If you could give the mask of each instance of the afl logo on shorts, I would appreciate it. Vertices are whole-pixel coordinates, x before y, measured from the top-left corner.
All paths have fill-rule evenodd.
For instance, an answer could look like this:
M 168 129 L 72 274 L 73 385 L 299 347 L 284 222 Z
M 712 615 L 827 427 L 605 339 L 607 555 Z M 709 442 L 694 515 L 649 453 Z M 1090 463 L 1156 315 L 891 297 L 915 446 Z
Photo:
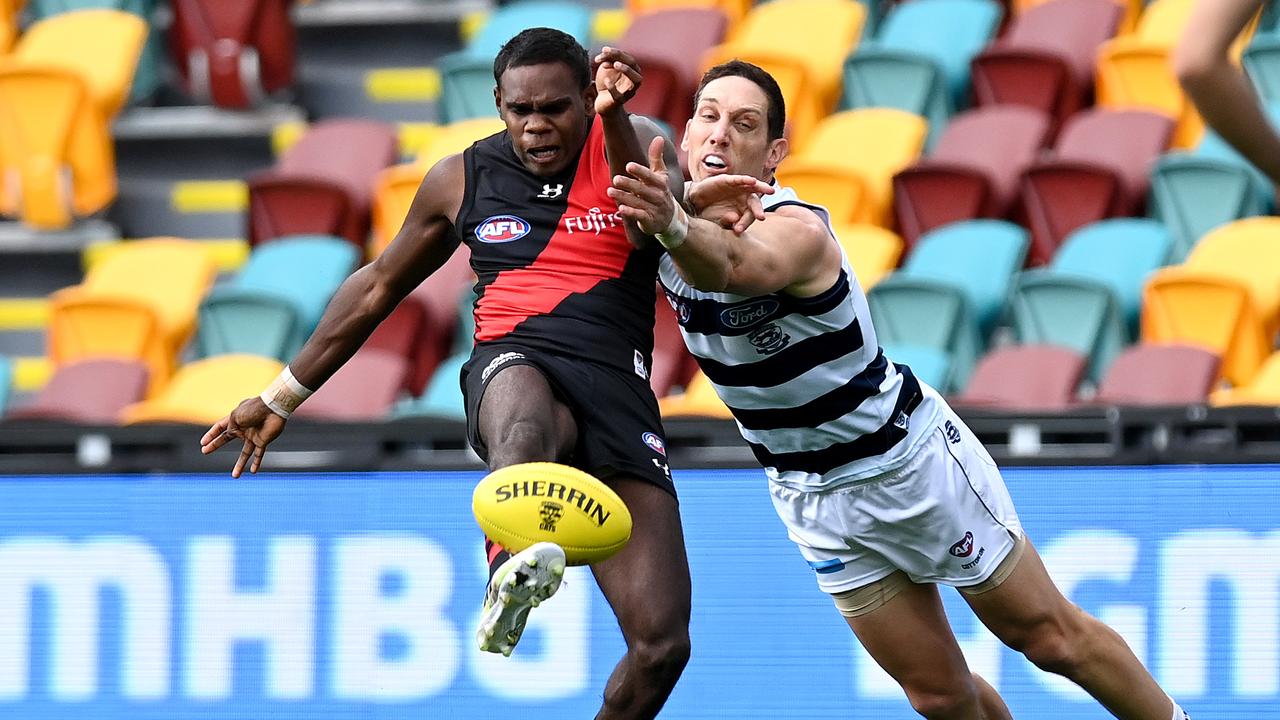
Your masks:
M 974 538 L 972 532 L 966 532 L 964 537 L 949 548 L 949 553 L 954 556 L 960 558 L 967 557 L 973 552 Z
M 665 444 L 662 438 L 651 432 L 645 432 L 642 437 L 644 443 L 654 451 L 664 456 L 666 455 L 665 448 Z
M 476 227 L 475 234 L 478 240 L 485 243 L 494 244 L 510 242 L 522 238 L 530 232 L 531 226 L 524 219 L 511 215 L 500 215 L 487 218 Z

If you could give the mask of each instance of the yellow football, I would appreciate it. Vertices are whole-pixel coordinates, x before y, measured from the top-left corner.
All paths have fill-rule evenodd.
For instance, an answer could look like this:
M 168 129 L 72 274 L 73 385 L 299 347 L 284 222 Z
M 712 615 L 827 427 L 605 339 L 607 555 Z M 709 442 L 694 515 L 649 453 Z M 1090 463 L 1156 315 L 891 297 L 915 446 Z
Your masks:
M 606 485 L 586 472 L 561 464 L 545 462 L 535 462 L 509 466 L 490 473 L 475 487 L 472 508 L 478 524 L 488 537 L 514 554 L 538 542 L 554 542 L 564 549 L 567 562 L 572 565 L 590 564 L 608 558 L 624 547 L 631 535 L 632 519 L 628 509 L 620 497 Z

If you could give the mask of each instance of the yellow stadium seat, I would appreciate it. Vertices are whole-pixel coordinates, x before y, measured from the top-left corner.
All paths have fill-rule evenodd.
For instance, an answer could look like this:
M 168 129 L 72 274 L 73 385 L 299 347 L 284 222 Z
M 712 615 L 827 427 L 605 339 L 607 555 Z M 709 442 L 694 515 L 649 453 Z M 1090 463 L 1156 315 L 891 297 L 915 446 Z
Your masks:
M 836 225 L 833 228 L 840 245 L 848 258 L 859 284 L 864 291 L 868 290 L 897 267 L 904 248 L 904 241 L 895 233 L 879 226 L 866 224 Z
M 33 24 L 21 37 L 14 52 L 14 58 L 23 64 L 61 68 L 78 74 L 83 78 L 103 117 L 109 120 L 117 114 L 127 101 L 139 59 L 149 31 L 148 23 L 136 14 L 112 9 L 88 9 L 61 13 Z
M 153 392 L 170 378 L 177 356 L 193 332 L 198 304 L 216 276 L 216 264 L 204 244 L 169 237 L 135 241 L 95 266 L 82 284 L 58 291 L 51 296 L 49 339 L 50 358 L 57 365 L 94 357 L 117 357 L 143 360 L 149 367 Z
M 867 108 L 837 113 L 826 118 L 815 128 L 810 139 L 799 147 L 799 151 L 783 163 L 778 170 L 779 182 L 795 188 L 800 197 L 828 208 L 835 223 L 870 223 L 887 226 L 891 219 L 893 175 L 915 161 L 921 154 L 927 135 L 927 122 L 915 114 L 888 108 Z
M 1202 346 L 1223 357 L 1222 374 L 1236 386 L 1247 384 L 1273 349 L 1273 341 L 1280 326 L 1280 243 L 1274 241 L 1280 232 L 1280 218 L 1260 217 L 1238 221 L 1219 228 L 1200 240 L 1182 265 L 1163 269 L 1154 274 L 1143 289 L 1142 336 L 1144 341 L 1163 343 L 1185 342 Z
M 682 417 L 706 417 L 724 419 L 731 419 L 732 415 L 728 408 L 720 399 L 711 383 L 702 371 L 698 371 L 691 380 L 684 393 L 667 396 L 659 399 L 660 414 L 663 418 Z
M 461 153 L 474 142 L 505 129 L 505 124 L 499 118 L 473 118 L 452 123 L 439 129 L 413 162 L 397 165 L 381 171 L 375 181 L 375 190 L 372 211 L 373 239 L 370 245 L 370 257 L 377 257 L 392 240 L 400 228 L 421 182 L 426 173 L 435 163 L 451 154 Z
M 0 55 L 7 53 L 12 47 L 18 33 L 18 18 L 19 4 L 18 0 L 0 0 Z
M 855 0 L 775 0 L 752 8 L 729 42 L 711 49 L 702 60 L 704 69 L 734 58 L 740 58 L 761 66 L 773 74 L 783 92 L 793 142 L 801 142 L 815 123 L 834 109 L 839 94 L 844 58 L 858 46 L 866 18 L 865 6 Z
M 76 216 L 85 216 L 105 208 L 117 194 L 113 149 L 107 127 L 79 76 L 60 69 L 8 66 L 0 69 L 0 214 L 18 217 L 37 229 L 65 229 Z
M 251 355 L 231 354 L 212 357 L 194 362 L 179 368 L 173 379 L 159 395 L 142 402 L 126 407 L 120 416 L 123 424 L 166 422 L 210 425 L 229 413 L 244 398 L 258 395 L 283 369 L 283 364 L 275 359 Z
M 1246 385 L 1218 390 L 1210 394 L 1210 404 L 1216 406 L 1236 406 L 1245 405 L 1268 406 L 1280 406 L 1280 352 L 1274 352 L 1265 361 L 1257 373 Z

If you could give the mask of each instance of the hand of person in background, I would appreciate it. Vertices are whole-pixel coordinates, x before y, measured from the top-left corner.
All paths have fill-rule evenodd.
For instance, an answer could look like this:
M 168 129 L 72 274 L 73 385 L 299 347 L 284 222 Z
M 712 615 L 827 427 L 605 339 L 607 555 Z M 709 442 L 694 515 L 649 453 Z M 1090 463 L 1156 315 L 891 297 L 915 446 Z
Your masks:
M 203 454 L 212 453 L 233 439 L 243 439 L 243 447 L 231 473 L 233 478 L 239 478 L 247 467 L 250 473 L 256 473 L 260 467 L 267 445 L 280 435 L 284 428 L 286 419 L 275 413 L 258 396 L 243 400 L 228 416 L 217 421 L 201 439 L 201 450 Z
M 597 94 L 594 107 L 597 114 L 604 114 L 621 108 L 628 101 L 633 98 L 641 85 L 642 79 L 637 62 L 629 53 L 606 45 L 594 59 L 596 64 L 595 79 Z

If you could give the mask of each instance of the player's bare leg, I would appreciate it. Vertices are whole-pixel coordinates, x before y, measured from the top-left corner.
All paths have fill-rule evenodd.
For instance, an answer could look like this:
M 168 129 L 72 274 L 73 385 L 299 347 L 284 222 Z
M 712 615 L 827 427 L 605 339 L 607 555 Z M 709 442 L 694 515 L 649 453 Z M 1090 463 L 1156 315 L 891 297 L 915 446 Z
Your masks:
M 1000 586 L 981 594 L 964 596 L 983 623 L 1008 646 L 1022 653 L 1039 668 L 1068 678 L 1083 688 L 1120 720 L 1171 720 L 1174 704 L 1139 661 L 1120 635 L 1067 600 L 1052 582 L 1039 556 L 1028 542 L 1027 549 L 1010 576 Z
M 908 583 L 901 591 L 882 606 L 865 615 L 846 619 L 861 643 L 876 661 L 904 690 L 913 708 L 922 716 L 931 720 L 1012 720 L 1009 711 L 993 688 L 970 671 L 945 615 L 938 591 L 935 585 Z
M 691 598 L 690 577 L 676 498 L 654 484 L 636 479 L 610 478 L 608 483 L 628 505 L 634 521 L 631 539 L 619 554 L 592 566 L 596 580 L 615 613 L 628 648 L 608 680 L 597 720 L 638 720 L 654 718 L 661 709 L 688 661 L 690 650 L 688 630 Z

